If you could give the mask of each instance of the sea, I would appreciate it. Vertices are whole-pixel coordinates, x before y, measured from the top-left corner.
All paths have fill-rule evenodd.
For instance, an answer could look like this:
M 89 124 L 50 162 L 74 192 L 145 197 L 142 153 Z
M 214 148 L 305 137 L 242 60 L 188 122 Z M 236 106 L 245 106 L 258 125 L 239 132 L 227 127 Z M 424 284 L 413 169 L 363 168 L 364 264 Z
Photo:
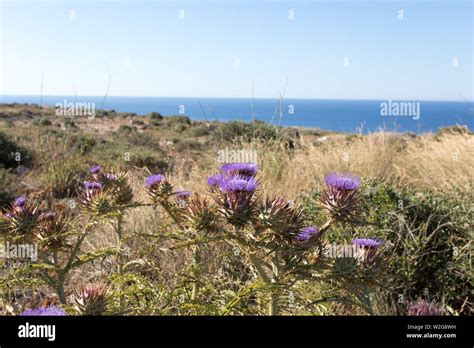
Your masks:
M 32 103 L 45 106 L 70 105 L 70 103 L 88 103 L 96 109 L 114 110 L 118 112 L 128 112 L 142 115 L 151 112 L 158 112 L 163 115 L 185 115 L 194 120 L 225 121 L 236 120 L 250 122 L 255 119 L 282 126 L 296 126 L 343 132 L 359 132 L 365 134 L 383 129 L 389 131 L 418 133 L 437 132 L 440 128 L 455 125 L 463 125 L 474 131 L 474 101 L 372 100 L 350 100 L 288 99 L 213 98 L 167 97 L 79 96 L 50 96 L 2 95 L 0 99 L 0 103 Z

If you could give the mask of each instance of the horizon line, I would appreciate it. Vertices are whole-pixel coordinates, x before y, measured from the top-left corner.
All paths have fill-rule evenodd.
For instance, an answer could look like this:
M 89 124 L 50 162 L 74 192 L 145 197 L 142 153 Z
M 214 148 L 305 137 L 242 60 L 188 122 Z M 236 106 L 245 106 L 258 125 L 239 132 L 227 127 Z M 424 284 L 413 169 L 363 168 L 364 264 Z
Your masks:
M 200 96 L 151 96 L 147 95 L 139 96 L 117 95 L 71 95 L 63 94 L 65 95 L 53 94 L 38 95 L 30 94 L 0 94 L 0 98 L 3 97 L 36 97 L 40 98 L 45 97 L 76 97 L 107 98 L 111 97 L 118 98 L 173 98 L 177 99 L 181 98 L 186 99 L 232 99 L 255 100 L 278 100 L 281 98 L 275 97 L 232 97 L 222 96 L 218 97 Z M 463 102 L 474 103 L 474 99 L 470 100 L 466 99 L 462 100 L 444 99 L 426 99 L 394 98 L 316 98 L 302 98 L 286 97 L 281 100 L 303 100 L 326 101 L 400 101 L 430 102 Z

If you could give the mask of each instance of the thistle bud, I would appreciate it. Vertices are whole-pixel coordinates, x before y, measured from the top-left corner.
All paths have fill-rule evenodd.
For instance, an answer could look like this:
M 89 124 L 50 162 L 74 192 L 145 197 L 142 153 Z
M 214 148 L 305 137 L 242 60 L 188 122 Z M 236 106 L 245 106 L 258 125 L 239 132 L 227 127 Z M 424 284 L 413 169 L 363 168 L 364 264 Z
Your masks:
M 36 233 L 36 237 L 38 240 L 41 247 L 47 250 L 56 251 L 68 245 L 66 240 L 69 227 L 69 220 L 62 214 L 57 214 L 53 212 L 49 211 L 50 212 L 44 212 L 39 215 L 38 222 L 38 227 Z
M 304 246 L 308 246 L 310 245 L 317 240 L 319 236 L 319 232 L 317 228 L 314 226 L 308 226 L 303 229 L 296 235 L 296 239 L 298 243 Z
M 133 198 L 133 189 L 130 187 L 126 173 L 121 172 L 117 173 L 111 173 L 99 174 L 98 177 L 103 187 L 109 194 L 114 205 L 118 207 L 126 205 L 132 202 Z
M 188 202 L 191 195 L 191 193 L 190 191 L 180 190 L 175 192 L 174 191 L 173 196 L 176 204 L 179 208 L 183 208 L 186 207 L 187 203 Z
M 92 174 L 97 174 L 99 173 L 101 169 L 100 165 L 95 165 L 91 167 L 89 171 Z
M 361 252 L 362 252 L 360 256 L 362 261 L 365 265 L 372 265 L 377 261 L 378 257 L 378 248 L 383 245 L 384 241 L 377 239 L 359 238 L 355 238 L 351 243 L 355 245 L 360 248 Z
M 240 176 L 226 177 L 223 176 L 218 182 L 216 186 L 212 186 L 211 191 L 215 200 L 219 210 L 230 224 L 238 228 L 242 228 L 251 221 L 252 221 L 256 206 L 254 198 L 255 193 L 258 187 L 258 182 L 252 177 L 248 178 Z
M 357 177 L 350 174 L 337 175 L 335 172 L 325 177 L 325 181 L 327 186 L 323 193 L 321 200 L 321 204 L 328 212 L 335 221 L 346 221 L 352 219 L 356 213 L 357 192 L 360 186 L 360 179 Z
M 282 197 L 277 197 L 273 199 L 266 199 L 264 203 L 258 208 L 258 224 L 262 227 L 271 231 L 275 237 L 285 240 L 290 243 L 295 243 L 296 237 L 304 226 L 305 218 L 302 209 L 296 206 L 290 201 L 287 200 Z
M 443 311 L 433 302 L 428 302 L 424 300 L 421 300 L 416 303 L 410 304 L 407 307 L 407 315 L 412 316 L 438 316 L 443 315 Z
M 106 312 L 107 308 L 107 302 L 108 288 L 102 283 L 94 285 L 85 287 L 79 292 L 75 292 L 74 301 L 74 307 L 79 314 L 83 315 L 91 315 L 95 316 L 102 315 Z
M 32 203 L 27 201 L 25 197 L 21 196 L 16 198 L 10 207 L 2 217 L 1 228 L 3 234 L 7 234 L 7 237 L 14 241 L 23 241 L 32 237 L 33 231 L 37 225 L 38 221 L 38 208 Z
M 221 173 L 225 175 L 230 177 L 234 176 L 238 176 L 246 178 L 254 178 L 256 175 L 258 171 L 258 167 L 256 164 L 252 163 L 230 163 L 228 164 L 224 164 L 221 168 Z
M 79 201 L 86 211 L 97 214 L 101 215 L 109 213 L 112 209 L 111 201 L 107 191 L 103 190 L 103 185 L 98 182 L 85 182 L 83 188 L 80 193 L 79 197 Z
M 189 228 L 193 229 L 195 231 L 207 231 L 213 229 L 216 220 L 215 209 L 206 198 L 202 198 L 197 194 L 195 194 L 188 199 L 186 207 L 186 213 L 183 214 L 185 220 Z
M 146 178 L 145 182 L 145 186 L 146 186 L 150 195 L 155 203 L 166 200 L 171 196 L 173 191 L 173 187 L 164 175 L 160 174 L 156 174 L 158 175 L 153 175 Z

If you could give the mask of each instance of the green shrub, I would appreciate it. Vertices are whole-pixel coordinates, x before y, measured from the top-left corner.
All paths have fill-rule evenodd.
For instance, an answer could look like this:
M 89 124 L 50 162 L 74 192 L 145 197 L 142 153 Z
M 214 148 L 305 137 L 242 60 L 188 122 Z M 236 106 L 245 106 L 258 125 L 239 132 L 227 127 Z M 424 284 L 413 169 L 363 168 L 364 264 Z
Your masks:
M 275 127 L 264 122 L 256 121 L 255 124 L 250 123 L 246 123 L 239 121 L 231 121 L 219 124 L 221 125 L 213 135 L 216 141 L 227 140 L 231 141 L 231 140 L 236 138 L 240 138 L 246 141 L 251 141 L 254 139 L 267 141 L 271 140 L 275 140 L 277 137 L 277 131 Z
M 154 112 L 152 112 L 145 115 L 145 117 L 147 117 L 151 120 L 162 120 L 163 118 L 163 117 L 160 113 Z
M 132 154 L 131 159 L 131 164 L 138 167 L 146 167 L 154 172 L 165 173 L 168 169 L 168 162 L 164 159 L 150 153 L 143 153 L 140 152 Z
M 181 139 L 176 141 L 174 145 L 176 150 L 180 152 L 191 150 L 200 150 L 202 146 L 199 142 L 193 139 Z
M 19 145 L 15 142 L 8 136 L 0 131 L 0 165 L 6 168 L 14 168 L 20 164 L 24 165 L 28 165 L 31 161 L 31 157 L 28 151 L 23 146 Z
M 464 135 L 471 134 L 467 126 L 461 125 L 453 125 L 455 126 L 443 127 L 445 128 L 440 128 L 438 133 L 440 136 L 445 135 Z
M 60 199 L 68 197 L 72 197 L 76 195 L 76 189 L 79 181 L 78 172 L 78 166 L 74 158 L 69 157 L 67 158 L 60 158 L 49 161 L 46 165 L 45 172 L 43 176 L 43 181 L 47 184 L 48 188 L 52 191 L 53 197 Z
M 208 126 L 204 125 L 197 125 L 191 129 L 191 135 L 195 137 L 205 136 L 210 134 L 210 129 Z
M 188 127 L 184 124 L 174 124 L 172 128 L 172 130 L 178 133 L 180 133 L 184 132 L 187 128 Z
M 128 125 L 120 125 L 118 128 L 117 132 L 120 133 L 130 133 L 136 130 L 136 128 Z
M 73 120 L 73 119 L 69 117 L 64 119 L 64 126 L 67 128 L 76 128 L 77 126 Z
M 361 195 L 361 211 L 362 221 L 367 221 L 370 225 L 362 225 L 356 228 L 356 232 L 360 237 L 381 238 L 386 241 L 388 267 L 387 271 L 391 276 L 390 284 L 386 284 L 388 296 L 392 296 L 393 302 L 397 302 L 397 296 L 401 294 L 406 301 L 420 297 L 444 301 L 452 308 L 465 314 L 472 310 L 469 304 L 462 307 L 465 300 L 471 296 L 473 275 L 469 261 L 474 217 L 473 194 L 469 192 L 460 192 L 442 195 L 428 192 L 417 192 L 411 189 L 401 190 L 389 185 L 373 181 L 364 183 Z M 317 202 L 321 192 L 315 191 L 307 195 L 306 208 L 309 215 L 320 226 L 324 221 Z M 342 226 L 333 233 L 326 235 L 329 242 L 348 243 L 346 227 Z
M 81 155 L 83 155 L 91 152 L 92 148 L 97 144 L 96 140 L 91 136 L 86 134 L 80 134 L 78 135 L 74 135 L 70 137 L 69 144 L 70 148 L 75 152 Z
M 37 125 L 43 127 L 48 127 L 52 125 L 52 123 L 49 119 L 45 118 L 41 118 L 34 121 L 33 122 L 34 125 Z
M 177 124 L 179 124 L 187 126 L 191 125 L 191 121 L 189 117 L 185 116 L 180 116 L 176 115 L 178 116 L 173 116 L 167 117 L 167 122 L 168 126 L 172 127 Z
M 145 123 L 141 120 L 137 120 L 135 119 L 131 121 L 131 124 L 134 125 L 139 126 L 143 126 Z
M 12 195 L 10 195 L 7 189 L 8 185 L 8 171 L 4 169 L 0 169 L 0 208 L 3 207 L 7 207 L 13 199 Z
M 124 131 L 115 133 L 113 139 L 115 144 L 119 145 L 128 144 L 140 147 L 144 147 L 144 148 L 156 150 L 162 153 L 159 143 L 152 135 L 149 131 L 140 132 L 131 130 L 129 131 Z
M 158 126 L 162 124 L 161 120 L 157 119 L 150 119 L 148 123 L 150 125 L 154 126 Z

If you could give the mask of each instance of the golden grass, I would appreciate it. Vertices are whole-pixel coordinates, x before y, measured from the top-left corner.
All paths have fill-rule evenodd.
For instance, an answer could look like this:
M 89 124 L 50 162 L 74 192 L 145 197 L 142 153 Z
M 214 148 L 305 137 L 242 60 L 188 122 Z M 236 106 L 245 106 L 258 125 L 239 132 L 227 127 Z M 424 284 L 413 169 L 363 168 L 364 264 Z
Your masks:
M 312 187 L 322 184 L 324 176 L 332 171 L 353 173 L 369 179 L 377 179 L 394 184 L 401 187 L 408 186 L 421 190 L 447 191 L 455 189 L 468 190 L 472 189 L 474 168 L 474 137 L 467 135 L 457 135 L 443 136 L 439 140 L 430 134 L 413 139 L 408 139 L 384 132 L 379 132 L 363 137 L 357 137 L 351 140 L 341 137 L 328 138 L 323 144 L 305 143 L 293 153 L 270 151 L 263 149 L 259 149 L 259 158 L 266 184 L 274 192 L 292 197 Z
M 413 137 L 385 132 L 378 132 L 365 136 L 356 136 L 349 138 L 343 135 L 330 135 L 323 141 L 303 139 L 298 147 L 292 151 L 284 151 L 282 144 L 259 144 L 253 145 L 236 143 L 233 148 L 238 149 L 256 149 L 258 156 L 258 163 L 262 170 L 260 175 L 265 187 L 275 194 L 293 197 L 323 183 L 324 176 L 331 172 L 350 172 L 367 179 L 376 179 L 393 184 L 399 187 L 411 187 L 420 191 L 424 190 L 444 192 L 455 190 L 472 190 L 474 167 L 474 136 L 466 134 L 436 136 L 432 134 Z M 220 165 L 217 161 L 216 151 L 201 152 L 199 162 L 176 167 L 172 177 L 173 182 L 180 187 L 202 193 L 207 191 L 207 176 L 217 173 Z

